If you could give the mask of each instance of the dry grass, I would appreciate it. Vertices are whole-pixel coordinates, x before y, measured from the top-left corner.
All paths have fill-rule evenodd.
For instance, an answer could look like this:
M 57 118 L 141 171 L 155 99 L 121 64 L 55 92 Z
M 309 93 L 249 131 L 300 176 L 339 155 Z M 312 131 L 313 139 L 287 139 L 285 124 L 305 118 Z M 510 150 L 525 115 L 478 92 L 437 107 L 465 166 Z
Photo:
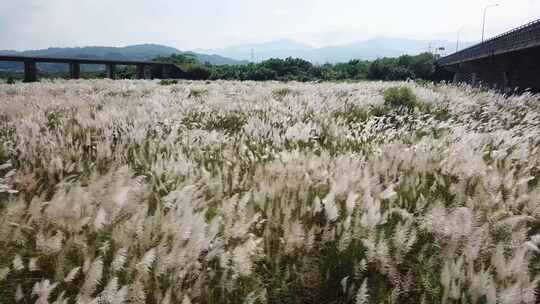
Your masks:
M 165 86 L 149 81 L 99 81 L 44 82 L 35 84 L 0 85 L 0 179 L 0 303 L 430 303 L 535 303 L 538 289 L 540 230 L 540 153 L 540 104 L 537 96 L 525 95 L 506 98 L 494 93 L 447 86 L 420 87 L 410 83 L 324 84 L 228 82 L 182 82 Z M 383 93 L 391 86 L 408 86 L 415 95 L 415 108 L 404 112 L 384 105 Z

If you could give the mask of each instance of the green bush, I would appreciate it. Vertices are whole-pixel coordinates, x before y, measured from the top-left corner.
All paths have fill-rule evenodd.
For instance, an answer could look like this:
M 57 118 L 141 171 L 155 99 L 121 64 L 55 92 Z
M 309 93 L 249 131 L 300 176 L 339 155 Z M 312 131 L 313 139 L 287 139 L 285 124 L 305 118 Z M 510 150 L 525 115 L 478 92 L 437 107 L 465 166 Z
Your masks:
M 208 95 L 208 90 L 204 89 L 196 89 L 192 88 L 189 93 L 188 98 L 193 98 L 198 99 L 202 98 L 207 95 Z
M 15 79 L 12 77 L 8 77 L 6 81 L 6 84 L 15 84 Z
M 409 87 L 392 87 L 384 90 L 384 105 L 393 108 L 399 108 L 414 109 L 417 105 L 417 98 Z
M 298 92 L 294 91 L 293 89 L 287 88 L 281 88 L 279 89 L 273 90 L 272 93 L 273 98 L 279 101 L 283 101 L 284 98 L 289 95 L 298 95 Z
M 170 80 L 164 79 L 159 82 L 160 85 L 165 86 L 177 84 L 179 82 L 176 80 Z
M 348 104 L 341 109 L 335 112 L 333 116 L 336 118 L 341 118 L 349 124 L 363 122 L 368 120 L 370 115 L 369 108 L 367 107 L 363 107 L 353 104 Z

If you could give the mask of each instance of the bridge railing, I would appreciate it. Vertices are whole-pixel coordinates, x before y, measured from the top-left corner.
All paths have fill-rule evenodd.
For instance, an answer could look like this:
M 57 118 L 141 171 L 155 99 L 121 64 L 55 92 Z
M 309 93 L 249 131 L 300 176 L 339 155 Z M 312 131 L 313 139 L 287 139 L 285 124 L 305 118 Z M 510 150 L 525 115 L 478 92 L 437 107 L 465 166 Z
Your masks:
M 438 64 L 442 66 L 456 64 L 462 62 L 469 61 L 503 53 L 514 51 L 534 46 L 540 45 L 540 19 L 529 23 L 489 39 L 483 42 L 442 58 L 438 60 Z

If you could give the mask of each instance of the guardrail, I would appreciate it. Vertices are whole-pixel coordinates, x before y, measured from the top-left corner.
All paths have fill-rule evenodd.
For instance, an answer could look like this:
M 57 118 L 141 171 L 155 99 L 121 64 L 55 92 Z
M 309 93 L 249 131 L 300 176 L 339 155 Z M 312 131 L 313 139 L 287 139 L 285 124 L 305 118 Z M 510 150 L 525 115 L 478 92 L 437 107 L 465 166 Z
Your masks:
M 441 58 L 437 61 L 438 65 L 443 66 L 453 65 L 459 63 L 501 54 L 519 50 L 537 46 L 540 46 L 540 19 L 529 23 L 489 39 L 481 43 L 477 44 L 445 57 Z

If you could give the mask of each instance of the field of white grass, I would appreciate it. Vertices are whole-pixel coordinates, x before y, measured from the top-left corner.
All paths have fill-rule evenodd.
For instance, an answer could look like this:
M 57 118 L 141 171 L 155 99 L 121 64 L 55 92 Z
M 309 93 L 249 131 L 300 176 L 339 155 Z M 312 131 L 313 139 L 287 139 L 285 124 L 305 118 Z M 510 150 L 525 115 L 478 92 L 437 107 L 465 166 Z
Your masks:
M 465 87 L 419 86 L 412 83 L 368 83 L 346 84 L 326 83 L 182 82 L 164 87 L 153 81 L 82 80 L 0 85 L 0 303 L 209 303 L 536 303 L 540 279 L 540 98 L 529 94 L 509 97 Z M 410 87 L 417 99 L 407 108 L 385 103 L 384 90 L 397 86 Z

